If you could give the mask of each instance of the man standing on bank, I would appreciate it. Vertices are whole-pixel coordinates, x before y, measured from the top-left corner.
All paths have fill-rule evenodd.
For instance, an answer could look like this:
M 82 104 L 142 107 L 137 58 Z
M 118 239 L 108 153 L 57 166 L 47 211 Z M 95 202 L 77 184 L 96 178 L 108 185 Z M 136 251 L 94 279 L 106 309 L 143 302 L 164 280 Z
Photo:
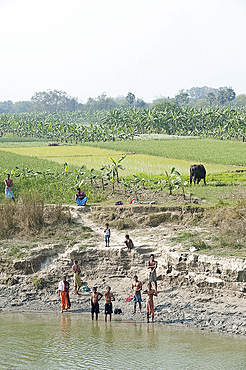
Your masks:
M 157 279 L 156 274 L 157 264 L 158 264 L 156 260 L 154 258 L 154 254 L 151 254 L 150 257 L 150 259 L 147 264 L 147 268 L 150 270 L 149 275 L 149 282 L 155 284 L 155 290 L 157 293 Z
M 91 295 L 91 316 L 93 321 L 94 319 L 94 312 L 96 316 L 96 320 L 98 320 L 99 308 L 99 300 L 104 296 L 101 293 L 97 292 L 97 287 L 93 287 Z
M 142 286 L 142 282 L 138 280 L 138 276 L 135 275 L 134 278 L 134 280 L 132 284 L 132 289 L 134 292 L 133 300 L 134 302 L 134 307 L 133 314 L 137 313 L 136 312 L 137 301 L 139 304 L 139 308 L 140 314 L 142 313 L 141 310 L 141 304 L 142 300 L 141 295 Z
M 70 309 L 71 305 L 69 295 L 69 283 L 66 279 L 66 276 L 63 276 L 63 278 L 59 283 L 59 285 L 58 290 L 60 291 L 61 301 L 61 312 L 62 314 L 64 310 L 68 311 Z

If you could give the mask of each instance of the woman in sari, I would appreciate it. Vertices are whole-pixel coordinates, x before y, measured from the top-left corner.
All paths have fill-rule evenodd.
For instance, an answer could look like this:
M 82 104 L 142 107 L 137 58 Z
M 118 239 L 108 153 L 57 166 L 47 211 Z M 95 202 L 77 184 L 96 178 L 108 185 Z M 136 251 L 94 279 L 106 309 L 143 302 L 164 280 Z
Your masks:
M 71 306 L 70 302 L 69 293 L 69 283 L 70 282 L 66 281 L 66 276 L 63 276 L 63 278 L 59 283 L 59 288 L 58 288 L 60 292 L 61 300 L 61 313 L 63 313 L 63 310 L 69 310 Z
M 75 201 L 77 204 L 78 205 L 86 205 L 86 203 L 88 199 L 83 190 L 80 190 L 80 188 L 77 188 L 77 193 L 75 195 Z

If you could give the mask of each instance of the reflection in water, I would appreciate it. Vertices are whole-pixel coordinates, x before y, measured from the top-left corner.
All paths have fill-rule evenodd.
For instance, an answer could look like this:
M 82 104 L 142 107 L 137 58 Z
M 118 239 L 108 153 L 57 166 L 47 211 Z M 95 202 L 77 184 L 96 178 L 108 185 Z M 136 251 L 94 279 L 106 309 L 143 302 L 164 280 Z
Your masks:
M 158 343 L 158 332 L 159 331 L 155 330 L 155 325 L 150 323 L 148 324 L 147 325 L 147 343 L 149 347 L 155 348 L 157 343 Z
M 89 315 L 80 315 L 30 314 L 10 314 L 0 313 L 0 370 L 19 369 L 31 370 L 76 369 L 108 369 L 126 370 L 147 368 L 152 369 L 186 369 L 203 370 L 231 368 L 244 369 L 246 360 L 245 350 L 246 346 L 246 338 L 242 338 L 201 332 L 165 325 L 115 321 L 105 324 L 103 320 L 91 322 Z
M 93 320 L 92 322 L 91 320 L 91 333 L 90 338 L 92 342 L 93 342 L 95 347 L 99 346 L 101 339 L 101 328 L 98 322 Z
M 100 327 L 98 323 L 98 321 L 96 321 L 92 320 L 91 323 L 91 330 L 92 336 L 97 338 L 98 336 L 99 338 L 100 332 Z
M 60 329 L 61 331 L 61 335 L 64 337 L 69 336 L 71 325 L 71 318 L 69 314 L 69 316 L 65 315 L 62 314 L 61 317 L 61 325 Z
M 106 341 L 105 342 L 107 343 L 104 343 L 110 346 L 113 345 L 114 342 L 113 327 L 112 323 L 105 323 L 105 337 Z

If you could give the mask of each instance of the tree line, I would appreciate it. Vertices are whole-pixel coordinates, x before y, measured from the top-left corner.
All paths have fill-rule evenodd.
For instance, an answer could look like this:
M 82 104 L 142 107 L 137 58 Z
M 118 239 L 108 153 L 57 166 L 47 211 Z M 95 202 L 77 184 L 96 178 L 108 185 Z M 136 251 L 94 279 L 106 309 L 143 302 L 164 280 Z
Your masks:
M 78 98 L 69 96 L 66 92 L 57 90 L 37 92 L 31 97 L 30 101 L 26 101 L 12 102 L 11 100 L 0 102 L 0 113 L 17 113 L 40 112 L 45 112 L 54 113 L 60 111 L 66 112 L 67 111 L 73 112 L 78 111 L 96 111 L 117 109 L 124 108 L 137 108 L 141 109 L 152 108 L 161 103 L 170 103 L 177 107 L 186 107 L 203 108 L 211 106 L 241 107 L 246 109 L 246 94 L 241 94 L 237 96 L 232 87 L 227 87 L 213 88 L 205 86 L 201 87 L 192 87 L 191 89 L 179 91 L 173 98 L 167 97 L 161 97 L 154 100 L 149 104 L 142 99 L 136 97 L 134 93 L 130 92 L 125 96 L 109 97 L 104 93 L 95 98 L 89 97 L 86 103 L 79 103 Z
M 84 104 L 78 102 L 78 98 L 69 96 L 65 91 L 49 90 L 47 91 L 37 92 L 32 96 L 30 101 L 21 101 L 13 103 L 11 100 L 0 102 L 0 113 L 19 113 L 42 112 L 54 113 L 60 111 L 66 112 L 67 111 L 73 112 L 78 110 L 83 111 L 92 111 L 109 110 L 117 108 L 125 108 L 130 107 L 145 108 L 149 105 L 142 99 L 136 98 L 135 94 L 130 92 L 125 96 L 119 96 L 115 98 L 109 97 L 104 93 L 95 98 L 88 98 L 87 102 Z
M 221 107 L 241 107 L 246 108 L 246 94 L 241 94 L 237 96 L 235 92 L 232 87 L 227 87 L 213 88 L 204 86 L 202 87 L 193 87 L 190 89 L 185 90 L 181 90 L 176 94 L 174 98 L 165 97 L 161 97 L 153 102 L 154 105 L 166 102 L 173 104 L 178 107 L 204 108 L 209 106 L 216 107 L 216 106 Z

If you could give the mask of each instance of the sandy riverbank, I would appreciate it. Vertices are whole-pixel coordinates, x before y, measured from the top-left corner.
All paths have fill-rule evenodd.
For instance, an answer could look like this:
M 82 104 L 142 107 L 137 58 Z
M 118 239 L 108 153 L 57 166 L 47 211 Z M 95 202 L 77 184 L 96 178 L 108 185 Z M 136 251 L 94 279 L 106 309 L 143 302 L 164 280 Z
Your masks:
M 147 272 L 146 263 L 150 253 L 154 252 L 159 263 L 158 272 L 158 296 L 154 298 L 155 306 L 155 324 L 161 323 L 216 331 L 246 335 L 246 304 L 245 283 L 238 281 L 237 274 L 241 261 L 225 259 L 214 259 L 210 257 L 182 253 L 178 250 L 174 252 L 169 252 L 170 246 L 169 240 L 173 232 L 168 224 L 155 227 L 136 228 L 131 233 L 136 247 L 129 254 L 123 244 L 124 232 L 113 230 L 111 241 L 111 246 L 108 250 L 104 247 L 102 227 L 93 221 L 88 213 L 78 214 L 75 208 L 73 216 L 82 224 L 91 228 L 97 237 L 96 245 L 89 247 L 78 243 L 57 254 L 47 262 L 47 265 L 38 271 L 25 273 L 23 269 L 11 274 L 9 279 L 6 272 L 1 274 L 0 297 L 0 307 L 2 311 L 27 311 L 60 312 L 60 299 L 57 290 L 58 282 L 65 273 L 71 285 L 70 294 L 72 306 L 70 314 L 90 312 L 90 292 L 84 292 L 78 297 L 73 294 L 72 259 L 77 258 L 82 268 L 83 281 L 91 288 L 96 285 L 101 293 L 105 292 L 106 285 L 110 285 L 115 296 L 114 308 L 121 308 L 123 314 L 116 317 L 128 321 L 146 322 L 146 299 L 143 295 L 143 314 L 132 314 L 133 308 L 133 301 L 126 303 L 125 299 L 131 294 L 131 285 L 133 276 L 137 274 L 142 282 L 145 290 L 147 283 Z M 100 315 L 103 315 L 104 302 L 100 301 Z M 43 285 L 35 286 L 34 279 L 42 281 Z
M 159 281 L 158 288 L 158 297 L 155 298 L 155 323 L 161 322 L 167 324 L 172 324 L 220 332 L 225 332 L 246 335 L 246 311 L 245 307 L 246 299 L 245 294 L 222 289 L 200 288 L 196 286 L 174 286 Z M 58 293 L 54 290 L 50 289 L 40 290 L 33 289 L 32 284 L 27 282 L 18 285 L 1 287 L 0 302 L 3 311 L 17 311 L 21 312 L 25 311 L 56 312 L 60 315 L 60 301 Z M 144 313 L 140 315 L 138 309 L 135 315 L 132 314 L 133 308 L 133 301 L 126 303 L 125 299 L 131 292 L 130 286 L 131 282 L 131 278 L 109 278 L 107 279 L 95 279 L 90 281 L 89 286 L 97 285 L 100 292 L 104 292 L 106 280 L 112 287 L 116 300 L 113 304 L 113 308 L 121 308 L 123 312 L 120 316 L 122 320 L 142 322 L 146 322 L 146 307 L 145 296 L 142 304 Z M 80 297 L 75 296 L 71 291 L 70 295 L 72 304 L 71 313 L 81 313 L 90 312 L 90 293 L 82 292 Z M 100 315 L 104 315 L 104 303 L 102 298 L 100 305 Z

